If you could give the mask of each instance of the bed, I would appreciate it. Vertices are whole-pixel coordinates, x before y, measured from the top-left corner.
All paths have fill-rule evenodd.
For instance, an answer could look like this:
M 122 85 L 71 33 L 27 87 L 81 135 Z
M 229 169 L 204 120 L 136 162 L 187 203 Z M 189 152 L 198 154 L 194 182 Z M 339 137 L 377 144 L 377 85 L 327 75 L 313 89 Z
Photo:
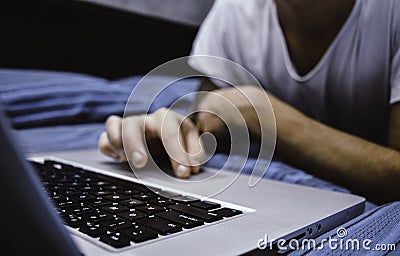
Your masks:
M 25 153 L 53 152 L 68 150 L 96 149 L 99 136 L 104 130 L 104 121 L 110 114 L 122 116 L 126 102 L 132 90 L 142 77 L 138 75 L 116 80 L 111 80 L 81 73 L 61 72 L 42 70 L 1 68 L 0 73 L 0 97 L 15 133 Z M 357 218 L 343 225 L 352 237 L 356 236 L 373 239 L 373 243 L 383 243 L 398 244 L 400 240 L 400 201 L 378 206 L 368 202 L 364 214 Z M 262 162 L 267 169 L 264 178 L 277 180 L 327 190 L 351 193 L 349 190 L 318 178 L 303 171 L 292 167 L 278 160 L 273 160 L 271 164 L 266 161 Z M 197 90 L 200 82 L 197 78 L 187 78 L 179 81 L 170 86 L 157 97 L 150 107 L 150 112 L 162 107 L 169 107 L 177 98 Z M 225 163 L 227 156 L 223 154 L 215 154 L 205 165 L 219 169 Z M 148 96 L 144 94 L 134 102 L 131 110 L 136 113 L 145 113 L 148 107 L 144 103 Z M 242 173 L 249 173 L 255 163 L 255 159 L 249 157 Z M 183 104 L 176 111 L 183 113 L 187 110 L 188 104 Z M 165 77 L 152 77 L 155 83 L 162 83 Z M 324 234 L 321 238 L 335 235 L 335 230 L 328 234 Z M 238 166 L 231 164 L 230 169 L 238 170 Z M 301 254 L 300 250 L 291 254 Z M 241 156 L 236 156 L 239 162 Z

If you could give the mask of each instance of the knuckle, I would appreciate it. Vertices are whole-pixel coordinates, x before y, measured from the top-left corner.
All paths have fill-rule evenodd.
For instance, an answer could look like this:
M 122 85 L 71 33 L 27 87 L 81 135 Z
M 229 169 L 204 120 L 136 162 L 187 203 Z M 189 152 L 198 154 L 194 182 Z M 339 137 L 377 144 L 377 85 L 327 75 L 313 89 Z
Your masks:
M 154 112 L 154 115 L 158 117 L 160 120 L 165 118 L 166 119 L 174 118 L 178 118 L 178 120 L 180 115 L 179 115 L 175 112 L 167 108 L 163 107 Z
M 184 128 L 190 130 L 195 129 L 196 127 L 194 123 L 188 118 L 185 118 L 182 122 L 183 129 Z
M 109 125 L 120 120 L 121 118 L 121 117 L 114 115 L 109 115 L 111 116 L 107 117 L 106 122 L 105 121 L 106 125 Z
M 141 115 L 134 115 L 136 116 L 131 116 L 124 119 L 124 123 L 123 121 L 121 126 L 122 128 L 122 129 L 130 131 L 128 130 L 130 130 L 135 127 L 142 121 L 143 121 L 143 116 Z
M 159 108 L 156 112 L 153 113 L 156 115 L 165 115 L 167 113 L 168 109 L 164 107 L 161 107 L 163 108 Z
M 154 114 L 150 115 L 148 115 L 145 120 L 145 129 L 150 131 L 154 131 L 158 129 L 158 125 L 157 124 L 159 119 L 158 115 Z
M 136 115 L 130 116 L 126 118 L 125 117 L 125 122 L 135 122 L 139 120 L 142 120 L 145 115 L 141 114 L 142 115 Z

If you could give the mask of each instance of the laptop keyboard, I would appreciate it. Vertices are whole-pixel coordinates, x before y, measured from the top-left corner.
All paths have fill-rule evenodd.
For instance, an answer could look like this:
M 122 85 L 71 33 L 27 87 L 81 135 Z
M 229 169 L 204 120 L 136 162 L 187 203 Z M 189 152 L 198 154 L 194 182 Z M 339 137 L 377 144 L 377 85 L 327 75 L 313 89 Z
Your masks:
M 156 193 L 161 189 L 154 188 L 150 189 L 142 184 L 124 180 L 89 171 L 59 162 L 46 160 L 43 164 L 32 162 L 42 182 L 43 186 L 54 206 L 66 225 L 115 248 L 121 248 L 129 246 L 135 243 L 140 243 L 204 225 L 242 214 L 241 210 L 224 207 L 217 203 L 181 195 L 168 191 L 168 198 Z

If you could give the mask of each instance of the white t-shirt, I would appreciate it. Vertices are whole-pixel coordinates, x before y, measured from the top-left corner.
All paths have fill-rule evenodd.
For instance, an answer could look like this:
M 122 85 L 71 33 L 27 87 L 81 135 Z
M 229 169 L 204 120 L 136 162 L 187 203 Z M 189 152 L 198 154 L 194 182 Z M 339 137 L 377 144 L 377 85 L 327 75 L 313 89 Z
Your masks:
M 314 68 L 304 76 L 299 76 L 291 61 L 284 36 L 279 23 L 276 6 L 274 0 L 217 0 L 202 24 L 193 46 L 191 55 L 210 55 L 222 57 L 234 61 L 249 70 L 258 80 L 266 90 L 313 118 L 338 129 L 384 145 L 387 143 L 388 126 L 390 105 L 400 101 L 400 0 L 357 0 L 348 18 L 335 39 Z M 192 67 L 207 75 L 225 74 L 231 72 L 222 66 L 216 67 L 195 58 L 189 62 Z

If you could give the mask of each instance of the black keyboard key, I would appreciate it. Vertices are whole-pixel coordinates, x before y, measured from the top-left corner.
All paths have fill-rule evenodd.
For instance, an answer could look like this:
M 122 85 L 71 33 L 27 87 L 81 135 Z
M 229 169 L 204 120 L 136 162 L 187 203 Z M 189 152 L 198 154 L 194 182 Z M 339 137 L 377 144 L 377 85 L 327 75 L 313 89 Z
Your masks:
M 133 220 L 144 217 L 148 216 L 148 215 L 142 212 L 138 211 L 134 209 L 129 209 L 131 210 L 120 212 L 118 212 L 117 215 L 125 219 L 129 220 Z
M 61 197 L 53 200 L 53 204 L 57 207 L 61 208 L 68 207 L 78 206 L 79 204 L 76 202 L 72 200 L 68 197 Z
M 114 214 L 115 213 L 125 211 L 130 209 L 126 206 L 118 203 L 113 203 L 109 205 L 102 206 L 99 208 L 103 210 Z
M 199 202 L 194 202 L 189 204 L 192 206 L 206 210 L 210 210 L 220 208 L 221 206 L 220 204 L 212 202 L 206 201 L 203 201 Z
M 138 219 L 135 221 L 140 224 L 144 225 L 156 231 L 161 235 L 167 235 L 178 232 L 182 230 L 182 228 L 180 225 L 170 221 L 152 215 L 152 216 L 147 217 Z
M 220 208 L 222 209 L 218 209 L 211 212 L 216 213 L 221 216 L 226 217 L 232 217 L 237 215 L 242 214 L 242 211 L 234 209 L 226 208 Z
M 173 204 L 175 204 L 175 202 L 169 199 L 160 197 L 159 198 L 153 199 L 148 201 L 148 203 L 157 205 L 161 206 L 165 206 Z
M 53 193 L 49 194 L 48 193 L 48 197 L 52 202 L 56 202 L 60 200 L 63 200 L 63 197 L 60 195 L 59 195 L 56 193 L 53 194 Z
M 89 206 L 90 206 L 94 208 L 98 208 L 102 206 L 104 206 L 111 205 L 112 203 L 112 202 L 102 199 L 104 198 L 98 197 L 97 197 L 95 201 L 89 204 Z
M 92 211 L 93 209 L 87 206 L 81 205 L 76 205 L 78 206 L 64 207 L 62 208 L 66 213 L 71 214 L 81 214 L 83 213 Z
M 100 180 L 94 177 L 90 177 L 85 175 L 74 174 L 74 177 L 79 176 L 81 176 L 80 179 L 81 180 L 91 185 L 96 185 L 94 184 Z
M 130 245 L 130 238 L 127 236 L 117 231 L 107 231 L 106 234 L 104 234 L 100 236 L 100 241 L 101 241 L 113 247 L 118 248 L 122 248 Z
M 109 184 L 111 183 L 102 180 L 98 180 L 95 182 L 91 183 L 92 185 L 100 187 L 104 187 L 112 184 Z
M 171 205 L 167 206 L 168 208 L 194 216 L 199 218 L 205 221 L 206 222 L 214 222 L 222 219 L 223 217 L 216 213 L 212 213 L 205 210 L 199 208 L 193 207 L 183 204 L 174 204 L 176 205 Z
M 103 211 L 97 210 L 93 210 L 91 211 L 90 211 L 78 214 L 80 216 L 86 220 L 88 221 L 99 222 L 100 222 L 113 218 L 113 215 L 109 213 Z
M 58 194 L 67 195 L 76 193 L 80 193 L 81 192 L 71 187 L 67 187 L 63 185 L 57 185 L 55 186 L 49 187 L 49 191 L 50 190 L 54 192 L 57 192 Z
M 132 226 L 132 222 L 117 216 L 107 220 L 101 222 L 101 225 L 108 229 L 110 228 L 114 230 L 119 230 L 128 228 Z
M 79 193 L 70 195 L 70 198 L 75 201 L 81 202 L 89 204 L 90 203 L 92 203 L 96 201 L 96 197 L 87 193 L 83 192 Z
M 105 190 L 116 191 L 119 187 L 117 185 L 112 184 L 108 185 L 102 186 Z
M 69 226 L 73 228 L 77 228 L 85 222 L 83 218 L 82 217 L 77 215 L 78 214 L 64 214 L 63 213 L 62 218 L 67 226 Z
M 83 192 L 81 192 L 72 188 L 63 187 L 57 186 L 56 186 L 52 188 L 49 188 L 49 193 L 52 195 L 58 195 L 66 197 L 76 194 L 79 194 Z
M 156 199 L 157 197 L 157 195 L 152 193 L 140 193 L 142 194 L 133 195 L 132 198 L 143 201 L 147 201 L 149 200 Z
M 166 209 L 165 207 L 154 205 L 145 205 L 141 206 L 135 207 L 137 208 L 135 209 L 141 211 L 145 213 L 152 214 L 156 212 L 165 211 Z
M 141 191 L 133 189 L 127 188 L 123 188 L 125 189 L 119 189 L 117 192 L 122 194 L 125 195 L 129 196 L 139 194 L 141 193 Z
M 129 200 L 122 201 L 119 203 L 129 207 L 134 207 L 138 206 L 145 205 L 145 202 L 142 201 L 137 199 L 127 199 Z
M 153 239 L 158 238 L 158 233 L 155 231 L 142 225 L 139 225 L 135 223 L 133 223 L 133 225 L 129 228 L 121 230 L 121 233 L 128 236 L 133 242 L 138 243 L 146 241 Z
M 93 191 L 97 191 L 98 189 L 99 188 L 89 185 L 86 184 L 78 187 L 74 187 L 78 190 L 89 193 L 89 192 Z
M 82 223 L 79 228 L 79 231 L 88 235 L 95 238 L 100 236 L 106 233 L 106 229 L 104 228 L 99 224 L 95 222 L 84 222 L 86 223 Z
M 58 180 L 62 182 L 66 182 L 66 186 L 71 187 L 77 188 L 82 187 L 86 185 L 85 183 L 67 179 L 65 180 Z
M 112 195 L 113 193 L 113 192 L 106 190 L 93 190 L 95 191 L 90 191 L 89 193 L 97 197 L 99 196 L 103 196 Z
M 129 199 L 129 197 L 124 195 L 112 194 L 114 195 L 107 195 L 103 197 L 104 199 L 116 202 L 121 201 L 123 201 Z
M 201 219 L 187 215 L 183 213 L 176 212 L 176 211 L 171 210 L 169 211 L 160 212 L 156 213 L 156 216 L 160 217 L 179 224 L 188 229 L 196 227 L 204 224 L 204 223 Z

